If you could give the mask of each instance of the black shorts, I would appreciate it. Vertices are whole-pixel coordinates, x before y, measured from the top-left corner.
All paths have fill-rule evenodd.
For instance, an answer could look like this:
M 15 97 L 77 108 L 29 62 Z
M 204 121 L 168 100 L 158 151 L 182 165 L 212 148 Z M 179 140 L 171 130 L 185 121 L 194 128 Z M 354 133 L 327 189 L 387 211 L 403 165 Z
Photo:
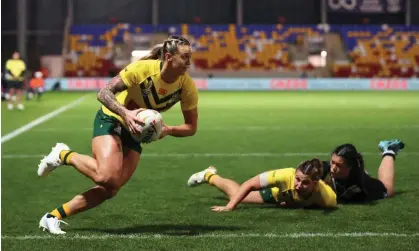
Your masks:
M 12 88 L 17 89 L 23 89 L 23 81 L 9 80 L 7 80 L 7 88 L 10 89 Z
M 387 197 L 387 190 L 383 183 L 379 180 L 375 178 L 373 178 L 365 174 L 364 179 L 364 187 L 366 194 L 367 200 L 371 201 L 376 200 L 383 199 Z

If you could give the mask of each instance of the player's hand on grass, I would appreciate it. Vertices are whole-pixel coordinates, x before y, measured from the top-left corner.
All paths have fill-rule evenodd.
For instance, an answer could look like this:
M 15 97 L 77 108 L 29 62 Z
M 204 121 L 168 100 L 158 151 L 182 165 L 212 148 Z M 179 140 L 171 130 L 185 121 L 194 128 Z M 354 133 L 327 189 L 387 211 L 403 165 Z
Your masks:
M 212 206 L 211 209 L 213 212 L 226 212 L 231 211 L 234 209 L 224 206 Z
M 143 108 L 138 108 L 140 109 L 132 110 L 127 110 L 125 113 L 123 118 L 130 132 L 134 134 L 141 133 L 142 127 L 140 126 L 144 124 L 144 121 L 143 121 L 137 117 L 137 114 L 142 111 L 147 110 Z

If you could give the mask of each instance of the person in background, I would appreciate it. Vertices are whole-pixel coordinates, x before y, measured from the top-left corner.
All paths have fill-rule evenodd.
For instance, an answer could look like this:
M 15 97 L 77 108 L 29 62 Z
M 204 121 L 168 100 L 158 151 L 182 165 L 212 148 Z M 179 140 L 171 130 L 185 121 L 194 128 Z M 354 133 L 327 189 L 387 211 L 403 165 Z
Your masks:
M 35 71 L 34 77 L 30 80 L 28 94 L 27 98 L 30 99 L 34 98 L 32 97 L 35 96 L 36 96 L 38 101 L 39 101 L 41 97 L 44 90 L 44 83 L 43 74 L 41 71 L 37 71 L 36 73 Z
M 8 99 L 7 86 L 6 82 L 4 78 L 4 74 L 2 72 L 1 75 L 1 101 L 4 101 Z
M 5 79 L 7 83 L 9 90 L 9 95 L 10 97 L 8 101 L 8 110 L 12 110 L 14 107 L 13 103 L 17 104 L 17 109 L 21 110 L 25 109 L 22 103 L 22 93 L 24 82 L 24 75 L 26 70 L 26 66 L 24 62 L 20 57 L 19 52 L 14 52 L 11 59 L 6 61 L 5 70 L 6 70 L 5 75 Z M 16 93 L 16 99 L 13 97 Z

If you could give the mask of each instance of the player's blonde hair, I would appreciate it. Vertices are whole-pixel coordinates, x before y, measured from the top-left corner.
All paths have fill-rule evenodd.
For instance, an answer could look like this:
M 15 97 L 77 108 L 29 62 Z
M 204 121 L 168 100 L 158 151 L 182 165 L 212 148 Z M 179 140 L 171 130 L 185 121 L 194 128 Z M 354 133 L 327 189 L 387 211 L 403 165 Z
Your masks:
M 180 45 L 190 45 L 190 43 L 186 38 L 179 36 L 171 36 L 161 44 L 158 44 L 154 46 L 151 50 L 149 54 L 139 59 L 142 60 L 150 60 L 150 59 L 154 60 L 161 59 L 159 60 L 164 60 L 164 56 L 167 52 L 172 54 L 176 53 L 178 49 L 177 47 Z
M 305 162 L 300 163 L 298 167 L 297 166 L 297 170 L 301 171 L 304 174 L 310 176 L 310 178 L 311 180 L 316 181 L 320 180 L 323 175 L 323 166 L 322 162 L 318 159 L 316 158 L 313 159 L 304 161 Z

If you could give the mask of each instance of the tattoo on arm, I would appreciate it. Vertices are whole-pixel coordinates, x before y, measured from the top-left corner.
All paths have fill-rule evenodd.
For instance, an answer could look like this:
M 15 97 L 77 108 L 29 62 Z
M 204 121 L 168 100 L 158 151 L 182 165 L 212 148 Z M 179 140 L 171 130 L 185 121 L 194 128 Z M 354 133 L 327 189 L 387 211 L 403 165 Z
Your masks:
M 125 112 L 126 108 L 122 105 L 117 102 L 115 94 L 122 91 L 126 90 L 128 88 L 123 81 L 119 75 L 111 79 L 107 86 L 100 90 L 97 95 L 97 99 L 106 107 L 113 112 L 119 115 L 123 116 Z

